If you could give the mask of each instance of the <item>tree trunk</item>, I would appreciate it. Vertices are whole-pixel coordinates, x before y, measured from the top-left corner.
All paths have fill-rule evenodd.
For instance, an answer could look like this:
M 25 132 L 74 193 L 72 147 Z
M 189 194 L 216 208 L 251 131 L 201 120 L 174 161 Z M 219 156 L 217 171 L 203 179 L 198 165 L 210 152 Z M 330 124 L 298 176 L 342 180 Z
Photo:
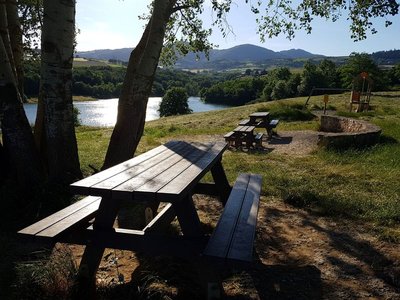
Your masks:
M 107 168 L 133 157 L 144 130 L 147 102 L 152 88 L 154 77 L 163 45 L 166 27 L 175 4 L 177 0 L 155 0 L 154 4 L 152 16 L 140 41 L 136 48 L 132 51 L 118 104 L 118 112 L 117 121 L 112 134 L 108 148 L 104 164 L 103 169 Z
M 10 38 L 11 48 L 13 55 L 14 62 L 16 74 L 17 86 L 19 93 L 21 96 L 23 101 L 25 102 L 24 89 L 24 81 L 23 60 L 22 31 L 20 22 L 18 16 L 17 5 L 16 1 L 7 0 L 6 2 L 8 27 Z
M 75 30 L 75 0 L 48 0 L 44 2 L 44 15 L 41 42 L 41 88 L 39 100 L 44 109 L 44 120 L 36 120 L 37 123 L 43 122 L 43 129 L 44 139 L 38 132 L 38 139 L 41 151 L 46 152 L 49 181 L 53 183 L 66 184 L 82 177 L 79 162 L 77 144 L 75 133 L 73 114 L 72 91 L 72 70 Z M 44 140 L 45 145 L 40 143 Z
M 35 146 L 32 131 L 25 113 L 19 92 L 17 88 L 17 81 L 15 75 L 15 68 L 13 68 L 13 58 L 9 56 L 9 49 L 11 49 L 10 40 L 8 30 L 6 5 L 0 2 L 0 26 L 1 32 L 0 47 L 0 123 L 2 131 L 3 148 L 3 158 L 8 159 L 11 173 L 7 175 L 15 177 L 22 190 L 33 190 L 39 187 L 42 181 L 42 174 L 38 155 Z
M 2 185 L 4 180 L 5 180 L 7 175 L 9 171 L 9 167 L 8 163 L 9 161 L 7 157 L 3 146 L 1 142 L 0 143 L 0 167 L 1 165 L 0 172 L 0 186 Z

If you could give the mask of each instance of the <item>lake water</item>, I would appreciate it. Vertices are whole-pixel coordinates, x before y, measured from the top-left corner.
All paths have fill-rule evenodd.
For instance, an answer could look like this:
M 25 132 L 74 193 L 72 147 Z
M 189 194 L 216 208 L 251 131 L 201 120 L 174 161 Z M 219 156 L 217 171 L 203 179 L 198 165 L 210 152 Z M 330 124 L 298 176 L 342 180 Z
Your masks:
M 78 108 L 80 112 L 79 117 L 82 125 L 93 126 L 114 126 L 116 121 L 118 98 L 106 99 L 94 101 L 78 102 L 74 102 L 74 106 Z M 195 112 L 201 112 L 221 109 L 229 107 L 225 105 L 207 104 L 201 101 L 199 97 L 189 97 L 188 102 L 190 108 Z M 146 117 L 146 121 L 154 120 L 159 118 L 158 108 L 162 98 L 160 97 L 150 97 L 148 101 Z M 34 124 L 36 116 L 37 104 L 24 104 L 24 106 L 28 119 L 31 124 Z

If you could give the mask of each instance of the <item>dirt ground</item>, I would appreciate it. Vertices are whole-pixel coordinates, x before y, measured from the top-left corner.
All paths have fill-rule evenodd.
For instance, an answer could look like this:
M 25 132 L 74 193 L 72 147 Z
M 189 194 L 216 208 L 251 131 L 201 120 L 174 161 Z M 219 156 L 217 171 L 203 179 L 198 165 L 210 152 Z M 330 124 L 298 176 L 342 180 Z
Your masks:
M 369 231 L 367 225 L 353 221 L 316 216 L 302 209 L 295 208 L 276 199 L 262 199 L 259 212 L 255 248 L 256 260 L 253 267 L 246 271 L 227 269 L 222 270 L 223 284 L 227 297 L 233 299 L 400 299 L 400 256 L 399 245 L 381 241 Z M 153 299 L 192 299 L 196 297 L 199 286 L 194 263 L 162 258 L 145 259 L 134 253 L 126 251 L 107 249 L 97 275 L 97 285 L 102 289 L 106 289 L 110 298 L 118 298 L 116 291 L 134 285 L 136 294 Z M 284 154 L 306 155 L 316 149 L 317 133 L 310 131 L 301 132 L 282 132 L 266 145 L 269 150 Z M 200 219 L 209 232 L 215 225 L 222 208 L 217 200 L 203 196 L 195 196 L 195 204 L 200 213 Z M 82 251 L 82 247 L 68 246 L 72 249 L 78 264 Z M 208 141 L 214 137 L 207 136 Z

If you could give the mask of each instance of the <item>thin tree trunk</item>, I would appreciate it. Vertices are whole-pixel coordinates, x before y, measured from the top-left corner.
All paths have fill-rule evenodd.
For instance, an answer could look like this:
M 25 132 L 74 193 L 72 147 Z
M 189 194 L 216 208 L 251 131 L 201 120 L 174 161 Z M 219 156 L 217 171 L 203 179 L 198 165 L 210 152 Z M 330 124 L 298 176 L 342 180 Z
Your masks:
M 8 163 L 9 159 L 8 159 L 5 151 L 3 146 L 1 142 L 0 143 L 0 182 L 0 186 L 2 185 L 4 180 L 5 180 L 7 175 L 9 171 L 9 167 Z
M 8 16 L 6 1 L 4 0 L 0 0 L 0 35 L 2 39 L 3 43 L 3 47 L 5 52 L 6 57 L 9 62 L 9 66 L 11 69 L 12 74 L 14 82 L 16 82 L 17 78 L 15 65 L 14 60 L 14 56 L 12 51 L 11 40 L 9 31 Z
M 24 91 L 24 83 L 23 58 L 22 35 L 22 31 L 20 22 L 18 16 L 17 5 L 16 0 L 6 0 L 7 15 L 7 19 L 10 38 L 11 45 L 11 49 L 13 54 L 14 63 L 15 67 L 17 84 L 18 90 L 21 96 L 23 101 L 25 102 Z
M 137 47 L 132 51 L 118 104 L 118 112 L 117 121 L 112 134 L 103 167 L 104 169 L 131 158 L 134 154 L 138 145 L 144 129 L 147 103 L 153 83 L 155 74 L 163 44 L 166 27 L 174 7 L 176 0 L 154 0 L 153 14 Z
M 11 45 L 6 45 L 11 40 L 7 37 L 8 33 L 6 19 L 6 7 L 4 3 L 0 3 L 0 26 L 2 33 L 0 41 L 0 121 L 2 132 L 3 148 L 3 156 L 8 159 L 11 172 L 8 175 L 15 178 L 19 184 L 22 191 L 33 190 L 39 187 L 42 181 L 42 174 L 38 154 L 35 147 L 32 131 L 25 113 L 19 92 L 17 88 L 17 82 L 13 71 L 12 62 L 9 57 L 7 49 Z
M 39 100 L 44 102 L 39 104 L 44 106 L 44 120 L 37 120 L 36 123 L 44 121 L 45 148 L 40 142 L 42 141 L 40 133 L 38 139 L 41 150 L 46 152 L 49 181 L 53 183 L 67 184 L 77 179 L 82 177 L 79 162 L 77 144 L 75 133 L 73 114 L 72 91 L 72 69 L 74 45 L 75 23 L 75 0 L 46 0 L 44 3 L 44 14 L 41 43 L 42 47 L 41 58 L 41 88 Z

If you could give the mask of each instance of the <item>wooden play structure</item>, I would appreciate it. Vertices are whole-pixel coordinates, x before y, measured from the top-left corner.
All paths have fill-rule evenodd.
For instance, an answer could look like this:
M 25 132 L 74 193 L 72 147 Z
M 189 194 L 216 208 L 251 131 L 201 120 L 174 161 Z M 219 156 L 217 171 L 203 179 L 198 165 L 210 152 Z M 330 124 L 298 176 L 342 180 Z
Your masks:
M 371 90 L 373 82 L 369 76 L 367 72 L 362 72 L 357 76 L 353 79 L 353 85 L 350 97 L 350 102 L 349 109 L 351 113 L 353 111 L 358 112 L 367 111 L 369 108 L 370 99 L 371 95 Z

